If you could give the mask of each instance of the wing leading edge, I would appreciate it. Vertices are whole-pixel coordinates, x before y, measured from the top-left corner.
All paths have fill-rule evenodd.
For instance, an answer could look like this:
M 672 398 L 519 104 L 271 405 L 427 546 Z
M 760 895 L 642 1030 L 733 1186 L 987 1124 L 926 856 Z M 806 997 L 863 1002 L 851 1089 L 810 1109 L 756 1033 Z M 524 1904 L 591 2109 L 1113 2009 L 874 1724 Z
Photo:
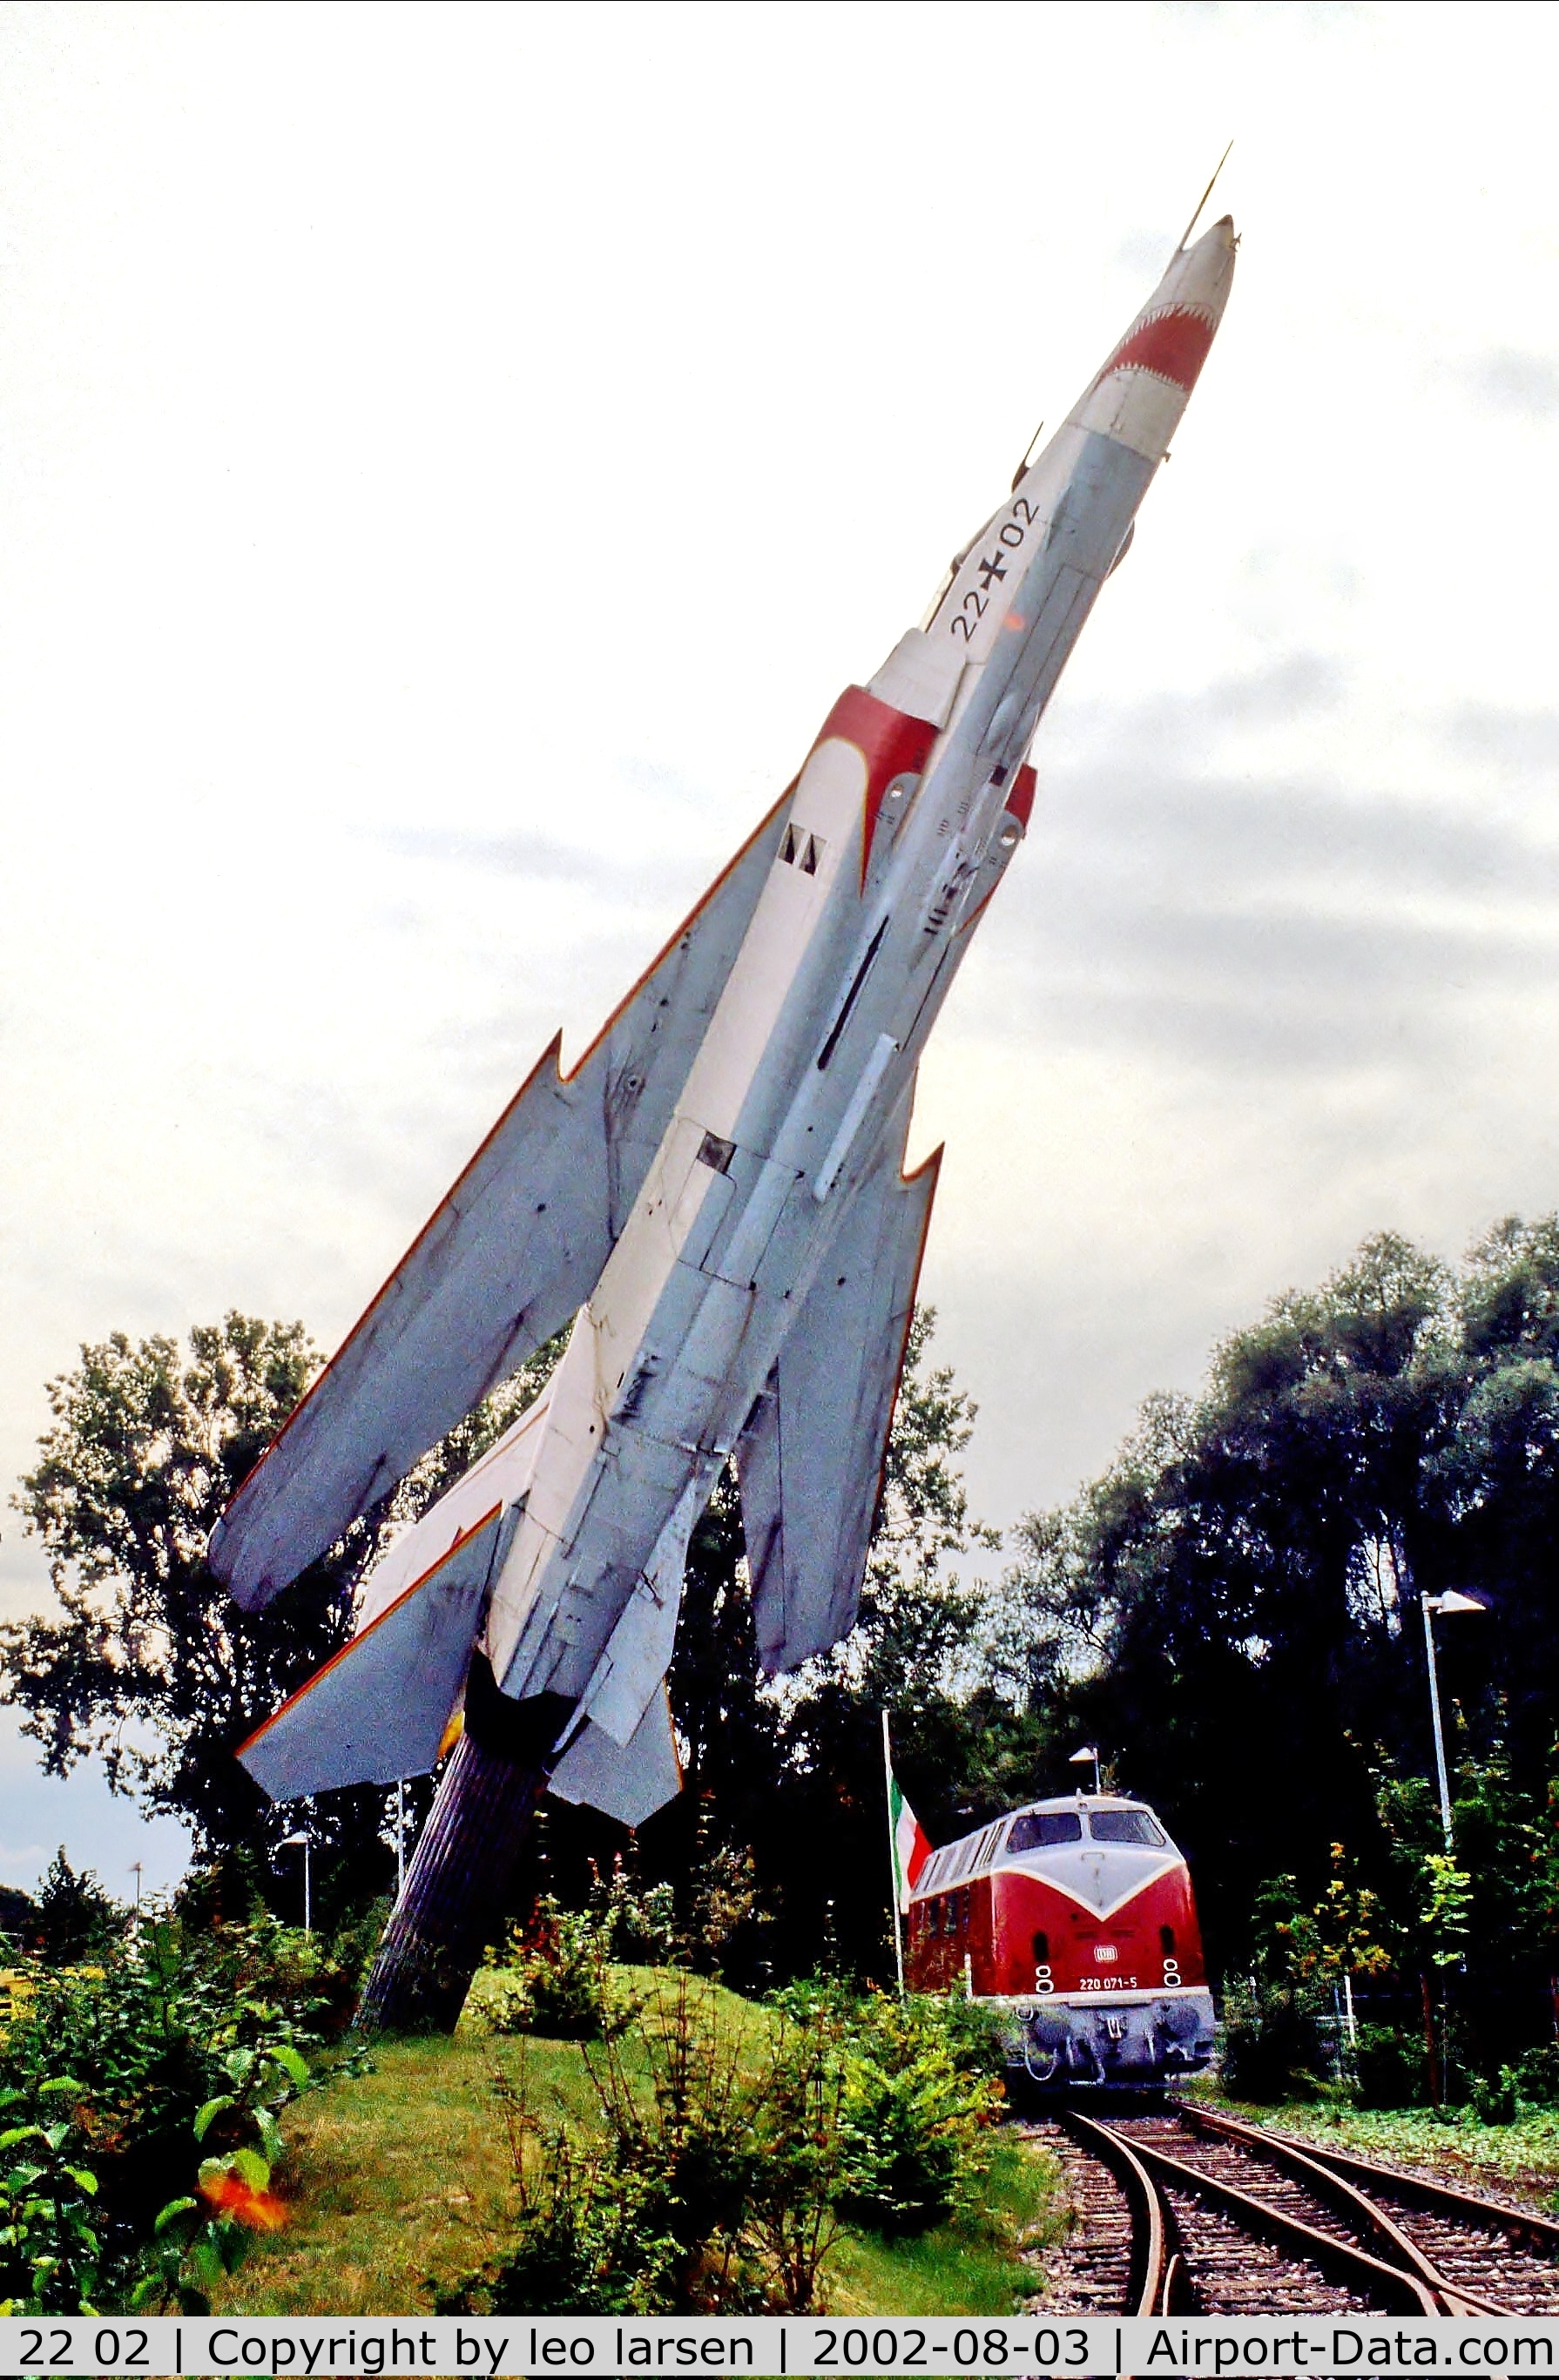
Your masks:
M 773 865 L 787 795 L 776 804 L 567 1076 L 559 1072 L 559 1035 L 407 1254 L 233 1500 L 211 1540 L 210 1565 L 244 1608 L 259 1609 L 324 1549 L 502 1378 L 562 1327 L 591 1292 L 645 1177 Z
M 473 1640 L 500 1542 L 501 1509 L 495 1505 L 319 1671 L 240 1747 L 237 1757 L 273 1800 L 285 1801 L 361 1782 L 385 1783 L 431 1770 L 463 1688 Z
M 941 1154 L 939 1149 L 907 1179 L 901 1173 L 912 1087 L 871 1171 L 862 1181 L 736 1452 L 759 1651 L 769 1671 L 787 1670 L 840 1639 L 853 1624 L 863 1579 Z

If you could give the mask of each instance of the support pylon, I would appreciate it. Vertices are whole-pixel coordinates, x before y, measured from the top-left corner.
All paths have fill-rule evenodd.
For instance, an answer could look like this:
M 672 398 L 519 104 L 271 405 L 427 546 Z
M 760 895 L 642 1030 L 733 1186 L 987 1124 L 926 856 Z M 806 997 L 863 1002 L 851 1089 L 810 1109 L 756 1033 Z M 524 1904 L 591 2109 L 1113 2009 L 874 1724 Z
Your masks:
M 515 1702 L 499 1692 L 484 1656 L 474 1653 L 466 1692 L 465 1730 L 447 1766 L 362 1995 L 357 2022 L 365 2031 L 453 2032 L 486 1946 L 496 1937 L 507 1914 L 515 1872 L 550 1771 L 554 1747 L 571 1706 L 565 1697 L 547 1694 Z

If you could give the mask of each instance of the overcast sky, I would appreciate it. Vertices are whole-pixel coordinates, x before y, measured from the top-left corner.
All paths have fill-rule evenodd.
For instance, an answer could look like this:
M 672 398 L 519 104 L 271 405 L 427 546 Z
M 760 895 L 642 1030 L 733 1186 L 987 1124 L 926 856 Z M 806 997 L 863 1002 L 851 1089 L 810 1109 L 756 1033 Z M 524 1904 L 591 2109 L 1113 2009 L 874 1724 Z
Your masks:
M 1212 1341 L 1386 1225 L 1454 1257 L 1495 1216 L 1559 1204 L 1559 717 L 1554 659 L 1559 431 L 1559 216 L 1551 121 L 1559 28 L 1551 6 L 741 5 L 95 6 L 0 6 L 0 1467 L 14 1480 L 47 1418 L 42 1383 L 108 1330 L 180 1331 L 237 1304 L 335 1342 L 560 1023 L 576 1050 L 797 766 L 839 688 L 870 674 L 1005 488 L 1039 417 L 1058 420 L 1154 284 L 1216 159 L 1243 243 L 1230 310 L 1174 451 L 1040 735 L 1036 827 L 976 945 L 923 1067 L 915 1141 L 948 1145 L 922 1287 L 981 1416 L 968 1470 L 980 1508 L 1000 1526 L 1102 1467 L 1148 1390 L 1196 1385 Z M 63 1834 L 120 1889 L 128 1859 L 171 1874 L 179 1844 L 0 1746 L 0 1878 L 27 1881 Z M 37 1604 L 43 1562 L 11 1512 L 0 1524 L 0 1609 Z

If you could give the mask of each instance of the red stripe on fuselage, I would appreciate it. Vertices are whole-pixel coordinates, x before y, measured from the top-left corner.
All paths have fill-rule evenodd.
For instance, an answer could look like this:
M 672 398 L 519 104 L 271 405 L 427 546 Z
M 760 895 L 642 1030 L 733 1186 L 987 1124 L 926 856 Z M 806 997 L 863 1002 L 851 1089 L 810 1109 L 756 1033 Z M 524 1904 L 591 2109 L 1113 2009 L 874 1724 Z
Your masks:
M 867 765 L 868 780 L 865 793 L 861 865 L 863 881 L 878 814 L 888 784 L 900 774 L 920 773 L 940 731 L 934 723 L 908 715 L 879 700 L 863 688 L 851 686 L 838 698 L 817 739 L 817 745 L 834 738 L 852 744 L 861 754 Z
M 1130 334 L 1100 375 L 1100 381 L 1122 369 L 1140 369 L 1173 382 L 1190 393 L 1212 343 L 1216 325 L 1208 314 L 1188 309 L 1171 307 L 1150 318 Z

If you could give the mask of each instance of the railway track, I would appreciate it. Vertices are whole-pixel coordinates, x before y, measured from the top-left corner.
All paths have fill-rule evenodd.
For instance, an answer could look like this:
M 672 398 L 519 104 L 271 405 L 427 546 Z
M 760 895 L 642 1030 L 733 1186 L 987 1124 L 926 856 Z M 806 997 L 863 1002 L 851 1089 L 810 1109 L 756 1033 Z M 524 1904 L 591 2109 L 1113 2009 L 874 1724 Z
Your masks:
M 1073 2107 L 1050 2123 L 1027 2127 L 1059 2156 L 1080 2219 L 1072 2253 L 1044 2295 L 1046 2311 L 1137 2313 L 1380 2313 L 1462 2315 L 1559 2313 L 1559 2222 L 1447 2184 L 1431 2181 L 1339 2151 L 1273 2133 L 1200 2107 L 1182 2106 L 1101 2119 Z

